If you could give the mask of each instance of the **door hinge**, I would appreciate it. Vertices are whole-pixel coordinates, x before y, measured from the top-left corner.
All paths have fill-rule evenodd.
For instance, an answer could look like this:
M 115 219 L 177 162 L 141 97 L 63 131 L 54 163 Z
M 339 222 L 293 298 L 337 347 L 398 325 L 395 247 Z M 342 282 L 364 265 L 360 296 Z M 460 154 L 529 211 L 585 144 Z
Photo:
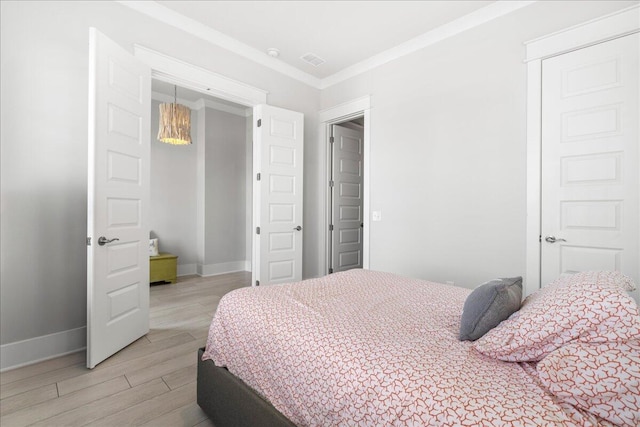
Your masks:
M 539 240 L 540 244 L 542 241 L 542 237 L 543 236 L 539 235 Z
M 331 275 L 334 271 L 333 268 L 329 268 L 329 272 Z
M 261 127 L 262 121 L 261 119 L 258 119 L 257 123 L 257 127 Z
M 86 244 L 87 246 L 91 246 L 91 237 L 87 237 L 86 240 Z
M 257 286 L 261 285 L 260 284 L 259 280 L 256 280 L 255 285 Z
M 329 225 L 329 230 L 332 231 L 334 230 L 334 225 L 332 224 Z
M 261 179 L 261 174 L 259 173 L 257 173 L 257 181 L 260 181 Z
M 329 141 L 330 143 L 334 143 L 335 139 L 332 135 L 329 139 Z
M 258 234 L 259 236 L 260 232 L 260 227 L 256 227 L 256 234 Z
M 332 187 L 334 187 L 334 181 L 332 180 L 329 181 L 329 186 Z

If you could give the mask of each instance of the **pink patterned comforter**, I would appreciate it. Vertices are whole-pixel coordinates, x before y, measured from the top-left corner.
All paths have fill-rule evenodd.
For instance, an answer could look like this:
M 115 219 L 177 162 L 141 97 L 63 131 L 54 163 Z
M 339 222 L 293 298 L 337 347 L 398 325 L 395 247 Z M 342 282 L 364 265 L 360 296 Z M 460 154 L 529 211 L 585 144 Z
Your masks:
M 298 283 L 235 290 L 222 298 L 211 325 L 204 360 L 211 359 L 218 366 L 224 366 L 272 403 L 274 407 L 298 426 L 508 426 L 600 425 L 596 417 L 559 402 L 542 388 L 532 365 L 499 361 L 480 354 L 471 347 L 471 342 L 461 342 L 457 339 L 463 303 L 471 290 L 384 273 L 362 270 L 352 270 Z

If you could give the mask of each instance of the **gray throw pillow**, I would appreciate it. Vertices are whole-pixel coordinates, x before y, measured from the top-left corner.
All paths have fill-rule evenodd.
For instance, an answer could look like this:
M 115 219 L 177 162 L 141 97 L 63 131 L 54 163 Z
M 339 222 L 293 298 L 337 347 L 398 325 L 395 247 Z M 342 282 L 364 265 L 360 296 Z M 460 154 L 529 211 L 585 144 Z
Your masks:
M 465 302 L 461 319 L 459 340 L 476 340 L 520 309 L 522 297 L 522 277 L 494 279 L 479 286 L 468 296 Z

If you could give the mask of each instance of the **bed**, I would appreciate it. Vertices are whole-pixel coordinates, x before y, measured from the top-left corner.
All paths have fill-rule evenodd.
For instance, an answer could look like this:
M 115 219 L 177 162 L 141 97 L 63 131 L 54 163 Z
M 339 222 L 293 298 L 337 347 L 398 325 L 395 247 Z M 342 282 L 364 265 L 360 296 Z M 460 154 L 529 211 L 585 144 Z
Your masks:
M 562 279 L 525 299 L 514 311 L 478 339 L 461 341 L 461 325 L 471 303 L 478 300 L 477 291 L 387 273 L 357 269 L 295 283 L 234 290 L 222 298 L 212 321 L 206 347 L 198 351 L 197 400 L 216 426 L 286 426 L 567 425 L 640 425 L 640 343 L 640 311 L 627 292 L 635 286 L 629 278 L 614 272 L 591 272 Z M 595 365 L 597 382 L 582 390 L 573 365 L 565 363 L 573 357 L 576 364 Z M 581 314 L 595 305 L 600 308 L 588 315 Z M 580 368 L 578 375 L 589 375 L 588 369 Z

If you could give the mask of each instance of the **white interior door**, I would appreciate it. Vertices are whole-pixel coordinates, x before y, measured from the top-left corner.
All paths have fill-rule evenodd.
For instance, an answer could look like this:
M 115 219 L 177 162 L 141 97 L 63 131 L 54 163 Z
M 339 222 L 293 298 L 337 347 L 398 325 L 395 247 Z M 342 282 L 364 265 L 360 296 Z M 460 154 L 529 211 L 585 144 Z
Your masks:
M 338 125 L 333 125 L 332 154 L 332 170 L 331 187 L 332 217 L 330 226 L 331 238 L 331 263 L 330 272 L 344 271 L 355 268 L 362 268 L 363 232 L 363 131 L 352 129 Z
M 88 178 L 87 321 L 87 366 L 91 368 L 149 331 L 149 268 L 147 214 L 149 204 L 150 116 L 151 84 L 150 69 L 125 50 L 93 28 L 90 32 Z
M 640 273 L 639 146 L 639 75 L 638 61 L 640 35 L 634 34 L 544 60 L 542 67 L 542 237 L 541 281 L 543 286 L 562 274 L 588 270 L 618 270 L 632 277 L 636 282 L 640 283 Z
M 254 170 L 255 174 L 254 201 L 254 223 L 256 230 L 253 263 L 254 284 L 262 285 L 289 282 L 302 280 L 303 204 L 303 114 L 267 105 L 259 105 L 256 109 L 256 126 L 254 130 Z

